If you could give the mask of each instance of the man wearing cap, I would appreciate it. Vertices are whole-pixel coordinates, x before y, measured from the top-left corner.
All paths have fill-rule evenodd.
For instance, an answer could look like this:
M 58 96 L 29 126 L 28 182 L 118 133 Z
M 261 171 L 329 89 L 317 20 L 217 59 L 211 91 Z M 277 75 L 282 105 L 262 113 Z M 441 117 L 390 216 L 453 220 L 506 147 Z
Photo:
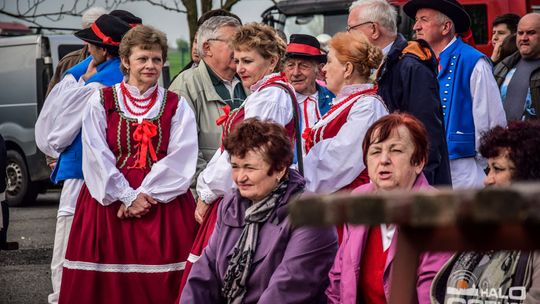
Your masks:
M 498 125 L 505 126 L 506 120 L 498 88 L 492 73 L 492 67 L 488 58 L 483 54 L 464 42 L 456 33 L 465 32 L 470 28 L 470 19 L 468 14 L 457 0 L 411 0 L 402 7 L 408 16 L 415 19 L 414 30 L 418 39 L 422 39 L 428 42 L 439 60 L 438 74 L 440 99 L 442 104 L 452 179 L 453 188 L 483 188 L 484 170 L 486 163 L 477 151 L 482 133 Z M 417 84 L 418 88 L 424 84 Z
M 88 44 L 89 57 L 73 67 L 67 70 L 62 80 L 52 89 L 45 102 L 35 127 L 35 136 L 38 147 L 45 154 L 59 159 L 50 178 L 56 183 L 64 181 L 60 199 L 51 267 L 51 276 L 53 288 L 53 292 L 49 297 L 49 303 L 57 303 L 59 297 L 63 263 L 77 198 L 83 183 L 82 164 L 82 151 L 81 134 L 82 116 L 86 108 L 86 101 L 101 88 L 113 85 L 122 81 L 123 75 L 120 69 L 120 60 L 118 56 L 118 48 L 123 35 L 130 29 L 130 25 L 118 18 L 110 15 L 101 15 L 89 28 L 78 31 L 75 35 Z
M 246 97 L 246 93 L 240 80 L 236 75 L 236 65 L 233 59 L 233 51 L 229 44 L 233 35 L 241 25 L 236 18 L 229 16 L 215 16 L 204 22 L 197 31 L 197 48 L 199 55 L 202 59 L 197 67 L 189 69 L 178 75 L 168 89 L 185 98 L 194 111 L 198 129 L 198 139 L 199 149 L 196 173 L 193 178 L 192 193 L 196 195 L 194 188 L 198 175 L 206 166 L 220 145 L 222 128 L 217 125 L 216 121 L 223 113 L 222 108 L 227 105 L 232 109 L 238 108 Z
M 330 104 L 335 95 L 325 87 L 318 84 L 316 80 L 319 75 L 321 67 L 326 61 L 326 55 L 321 52 L 319 41 L 313 36 L 301 34 L 293 34 L 290 38 L 290 42 L 287 47 L 284 71 L 289 83 L 291 83 L 296 92 L 296 98 L 299 104 L 301 111 L 302 130 L 312 127 L 330 108 Z
M 410 113 L 419 119 L 425 126 L 428 132 L 429 140 L 429 148 L 428 161 L 423 171 L 426 178 L 431 185 L 451 185 L 450 168 L 444 128 L 442 111 L 439 98 L 439 88 L 437 78 L 437 59 L 427 43 L 421 40 L 408 42 L 403 36 L 397 32 L 397 13 L 395 8 L 385 0 L 357 0 L 350 7 L 348 19 L 348 30 L 361 32 L 368 38 L 371 43 L 381 49 L 385 56 L 376 76 L 378 87 L 378 92 L 390 112 L 400 111 Z

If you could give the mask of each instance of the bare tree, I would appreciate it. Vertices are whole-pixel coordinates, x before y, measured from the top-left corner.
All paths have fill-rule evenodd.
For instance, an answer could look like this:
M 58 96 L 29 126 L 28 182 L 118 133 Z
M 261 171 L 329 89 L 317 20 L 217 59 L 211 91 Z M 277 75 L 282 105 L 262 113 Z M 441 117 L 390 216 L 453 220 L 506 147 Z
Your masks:
M 59 4 L 57 9 L 51 12 L 41 12 L 40 7 L 46 0 L 0 0 L 0 15 L 4 15 L 19 19 L 33 24 L 37 26 L 41 25 L 40 20 L 47 19 L 53 21 L 58 21 L 67 16 L 81 16 L 84 11 L 96 4 L 96 0 L 72 0 L 72 5 Z M 136 2 L 144 2 L 168 11 L 183 13 L 187 15 L 188 23 L 190 34 L 190 41 L 193 41 L 194 36 L 197 29 L 197 20 L 199 16 L 212 9 L 213 4 L 213 0 L 105 0 L 105 8 L 109 10 L 115 9 L 122 4 Z M 221 8 L 229 10 L 241 0 L 220 0 Z M 11 3 L 16 2 L 14 7 L 8 7 L 7 2 Z M 197 9 L 198 3 L 201 10 L 200 15 Z

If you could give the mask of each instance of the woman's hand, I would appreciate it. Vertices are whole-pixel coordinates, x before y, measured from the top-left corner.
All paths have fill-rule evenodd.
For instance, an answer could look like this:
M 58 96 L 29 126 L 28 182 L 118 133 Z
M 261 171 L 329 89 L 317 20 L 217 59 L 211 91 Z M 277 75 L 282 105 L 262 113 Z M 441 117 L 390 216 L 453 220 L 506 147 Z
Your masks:
M 139 193 L 136 198 L 131 205 L 131 206 L 126 208 L 125 205 L 122 204 L 118 211 L 117 216 L 121 219 L 130 218 L 134 217 L 139 218 L 147 214 L 150 210 L 152 206 L 159 203 L 147 194 L 143 193 Z
M 204 217 L 209 208 L 209 205 L 203 202 L 201 198 L 198 198 L 198 199 L 195 212 L 195 217 L 196 221 L 200 224 L 202 224 Z

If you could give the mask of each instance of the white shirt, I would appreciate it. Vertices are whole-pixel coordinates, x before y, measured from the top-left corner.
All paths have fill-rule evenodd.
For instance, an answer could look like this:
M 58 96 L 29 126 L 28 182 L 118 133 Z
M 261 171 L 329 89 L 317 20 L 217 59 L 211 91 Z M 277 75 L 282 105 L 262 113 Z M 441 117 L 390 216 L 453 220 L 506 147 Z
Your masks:
M 82 115 L 86 110 L 88 103 L 88 98 L 105 85 L 95 82 L 85 85 L 85 81 L 81 77 L 78 82 L 72 74 L 66 74 L 62 80 L 57 84 L 53 88 L 46 99 L 35 126 L 35 137 L 38 148 L 46 155 L 56 158 L 68 147 L 72 144 L 74 140 L 81 130 L 82 122 Z M 76 203 L 79 193 L 84 181 L 79 179 L 69 179 L 64 182 L 59 203 L 58 216 L 69 216 L 74 214 Z
M 196 124 L 194 114 L 183 97 L 179 97 L 178 106 L 171 121 L 169 142 L 166 156 L 152 165 L 151 171 L 147 174 L 138 188 L 133 189 L 116 166 L 116 158 L 108 146 L 106 139 L 106 113 L 101 101 L 100 93 L 96 92 L 89 100 L 89 107 L 83 117 L 82 126 L 83 160 L 83 171 L 85 182 L 92 197 L 105 206 L 119 200 L 129 207 L 139 193 L 146 193 L 161 203 L 167 203 L 188 190 L 195 171 L 198 149 Z M 158 96 L 155 104 L 148 113 L 141 116 L 134 116 L 125 109 L 119 83 L 113 87 L 116 91 L 120 109 L 127 118 L 155 118 L 159 114 L 165 91 L 162 87 L 158 87 Z M 141 98 L 148 97 L 153 91 L 152 87 L 142 95 L 135 86 L 126 85 L 126 87 L 134 97 Z M 135 108 L 130 102 L 131 108 Z
M 325 194 L 332 193 L 350 184 L 366 167 L 363 162 L 362 142 L 369 127 L 380 118 L 388 114 L 386 107 L 379 99 L 367 95 L 353 105 L 347 117 L 347 121 L 341 128 L 335 137 L 322 140 L 314 145 L 304 159 L 304 170 L 306 182 L 306 191 L 314 193 Z M 334 100 L 334 105 L 340 102 L 356 91 L 370 89 L 374 85 L 368 84 L 345 86 Z M 333 120 L 341 111 L 337 111 L 326 115 L 315 126 L 323 126 Z
M 478 149 L 480 145 L 480 141 L 483 133 L 496 126 L 506 126 L 507 122 L 498 87 L 493 75 L 492 67 L 486 58 L 481 58 L 475 65 L 473 69 L 470 81 L 470 85 L 472 100 L 473 119 L 475 127 L 475 145 L 477 153 L 476 157 L 473 157 L 450 160 L 453 189 L 475 188 L 482 188 L 485 176 L 486 160 L 479 154 Z M 443 49 L 446 49 L 458 39 L 453 38 L 451 42 Z
M 293 118 L 292 100 L 289 94 L 281 88 L 272 86 L 259 90 L 262 85 L 270 78 L 279 74 L 270 74 L 261 79 L 251 87 L 252 94 L 247 97 L 244 102 L 245 119 L 256 117 L 261 120 L 271 120 L 283 126 L 289 123 Z M 234 189 L 234 184 L 232 178 L 232 169 L 230 164 L 228 152 L 217 149 L 213 157 L 198 177 L 197 182 L 197 194 L 205 203 L 212 203 L 218 198 L 223 196 Z

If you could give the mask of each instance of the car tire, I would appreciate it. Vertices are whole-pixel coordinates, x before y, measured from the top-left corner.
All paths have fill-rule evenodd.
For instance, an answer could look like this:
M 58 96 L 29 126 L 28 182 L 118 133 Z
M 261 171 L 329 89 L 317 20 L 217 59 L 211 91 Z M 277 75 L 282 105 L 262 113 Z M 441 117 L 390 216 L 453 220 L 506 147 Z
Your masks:
M 37 189 L 30 180 L 29 174 L 27 168 L 26 162 L 19 152 L 14 150 L 7 150 L 7 160 L 6 175 L 7 179 L 6 198 L 7 201 L 10 206 L 21 206 L 35 202 L 38 193 Z

